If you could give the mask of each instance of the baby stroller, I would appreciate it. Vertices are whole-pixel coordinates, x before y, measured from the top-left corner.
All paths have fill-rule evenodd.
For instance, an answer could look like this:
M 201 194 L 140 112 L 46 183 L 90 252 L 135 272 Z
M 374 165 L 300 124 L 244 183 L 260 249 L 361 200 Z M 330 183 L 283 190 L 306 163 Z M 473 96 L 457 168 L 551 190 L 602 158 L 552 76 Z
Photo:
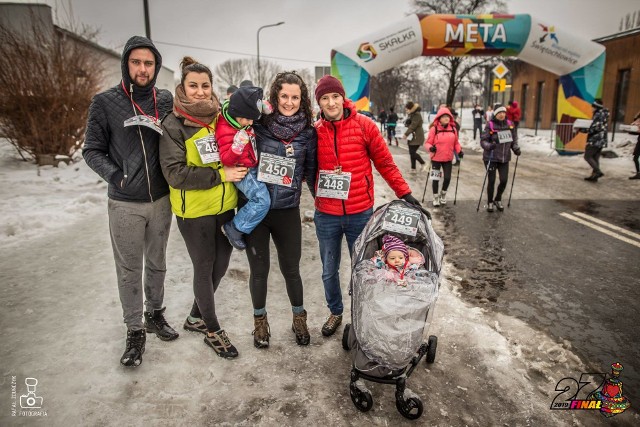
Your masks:
M 358 410 L 365 412 L 373 407 L 373 398 L 361 379 L 380 383 L 396 385 L 396 408 L 407 419 L 419 419 L 424 409 L 419 397 L 406 387 L 406 381 L 425 354 L 427 363 L 434 363 L 438 338 L 432 335 L 425 342 L 439 288 L 439 277 L 444 251 L 443 243 L 431 227 L 431 216 L 427 211 L 401 200 L 394 200 L 376 210 L 355 243 L 352 258 L 352 273 L 350 287 L 352 324 L 345 325 L 342 341 L 343 348 L 351 353 L 353 363 L 351 372 L 350 389 L 351 399 Z M 382 246 L 382 238 L 387 233 L 402 239 L 410 249 L 409 260 L 417 256 L 422 263 L 421 267 L 400 281 L 385 276 L 385 272 L 376 266 L 372 258 Z

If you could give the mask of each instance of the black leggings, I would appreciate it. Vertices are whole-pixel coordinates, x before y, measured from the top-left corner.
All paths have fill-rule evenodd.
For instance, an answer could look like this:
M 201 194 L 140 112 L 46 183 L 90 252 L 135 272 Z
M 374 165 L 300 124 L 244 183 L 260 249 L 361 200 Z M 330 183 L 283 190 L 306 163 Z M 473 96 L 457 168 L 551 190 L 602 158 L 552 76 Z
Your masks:
M 442 170 L 444 174 L 443 180 L 442 191 L 446 192 L 450 183 L 451 179 L 452 169 L 452 161 L 444 162 L 438 162 L 432 160 L 431 164 L 433 169 L 438 170 Z M 433 194 L 438 194 L 439 181 L 433 180 L 432 183 Z
M 190 219 L 177 218 L 178 228 L 184 240 L 193 265 L 194 272 L 193 285 L 195 300 L 191 312 L 191 316 L 203 319 L 209 332 L 215 332 L 221 329 L 215 311 L 215 303 L 214 294 L 227 270 L 232 250 L 228 240 L 221 232 L 221 225 L 233 219 L 234 211 L 232 210 L 219 215 L 213 215 Z
M 499 175 L 499 183 L 495 197 L 495 201 L 501 201 L 502 194 L 506 188 L 508 179 L 509 167 L 509 162 L 502 163 L 492 162 L 489 167 L 488 176 L 487 191 L 488 203 L 492 203 L 494 200 L 494 190 L 496 175 L 496 168 Z M 489 161 L 484 161 L 485 169 Z
M 411 165 L 411 169 L 415 169 L 416 167 L 416 161 L 420 163 L 422 165 L 426 164 L 425 163 L 421 156 L 417 153 L 417 151 L 420 147 L 420 145 L 409 145 L 409 150 Z
M 302 236 L 302 230 L 299 206 L 295 208 L 270 210 L 262 222 L 255 228 L 253 232 L 245 237 L 247 247 L 246 251 L 250 269 L 250 279 L 249 288 L 254 309 L 264 309 L 266 305 L 268 281 L 270 266 L 270 252 L 269 245 L 271 236 L 275 245 L 280 269 L 285 279 L 287 294 L 292 306 L 303 306 L 303 285 L 300 273 L 300 267 Z

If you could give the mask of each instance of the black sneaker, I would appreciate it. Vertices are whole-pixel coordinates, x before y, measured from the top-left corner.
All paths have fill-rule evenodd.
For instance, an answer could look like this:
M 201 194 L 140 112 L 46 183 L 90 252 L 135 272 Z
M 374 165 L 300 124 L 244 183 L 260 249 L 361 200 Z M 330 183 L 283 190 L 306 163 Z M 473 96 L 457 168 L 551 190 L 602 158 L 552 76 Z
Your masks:
M 628 178 L 629 179 L 631 180 L 640 179 L 640 172 L 639 172 L 634 175 Z
M 504 207 L 501 202 L 501 201 L 496 200 L 494 203 L 498 211 L 504 211 Z
M 489 202 L 491 203 L 488 203 L 487 207 L 487 211 L 490 212 L 494 212 L 495 208 L 495 206 L 493 202 Z
M 342 321 L 342 315 L 338 315 L 330 314 L 322 328 L 322 334 L 325 336 L 330 336 L 334 334 L 338 328 Z
M 236 348 L 231 344 L 229 339 L 224 329 L 214 333 L 212 337 L 207 334 L 204 338 L 204 342 L 214 350 L 218 356 L 225 358 L 234 358 L 238 356 L 238 352 Z
M 164 341 L 171 341 L 176 339 L 180 336 L 174 329 L 170 327 L 163 314 L 166 308 L 166 307 L 158 310 L 154 310 L 153 314 L 149 312 L 144 312 L 145 321 L 144 325 L 147 332 L 156 334 L 157 337 Z
M 303 346 L 309 345 L 310 341 L 310 336 L 307 325 L 307 313 L 305 309 L 300 313 L 294 313 L 293 316 L 292 330 L 295 334 L 297 344 Z
M 223 234 L 227 237 L 230 243 L 235 249 L 242 250 L 246 249 L 246 244 L 243 238 L 243 233 L 236 229 L 236 228 L 232 221 L 230 221 L 222 225 L 222 230 Z
M 125 351 L 120 360 L 121 364 L 128 367 L 138 367 L 142 362 L 142 356 L 145 350 L 146 334 L 145 329 L 135 330 L 128 329 L 127 332 L 126 347 Z
M 203 320 L 202 319 L 198 319 L 195 323 L 191 323 L 187 317 L 183 326 L 184 329 L 190 331 L 202 333 L 206 334 L 207 333 L 207 329 L 205 324 Z

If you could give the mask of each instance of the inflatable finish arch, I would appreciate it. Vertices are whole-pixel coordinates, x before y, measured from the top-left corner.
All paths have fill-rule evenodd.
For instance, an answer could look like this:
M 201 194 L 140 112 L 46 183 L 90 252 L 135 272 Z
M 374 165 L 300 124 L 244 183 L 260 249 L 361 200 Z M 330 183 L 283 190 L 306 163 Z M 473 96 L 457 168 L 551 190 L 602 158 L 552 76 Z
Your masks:
M 347 96 L 355 102 L 358 109 L 369 109 L 369 83 L 370 77 L 419 56 L 515 56 L 526 62 L 556 74 L 560 75 L 557 105 L 557 123 L 572 123 L 578 118 L 592 118 L 592 100 L 601 97 L 603 82 L 605 58 L 605 47 L 589 40 L 582 40 L 565 32 L 557 25 L 539 22 L 527 14 L 513 15 L 427 15 L 413 14 L 394 24 L 337 48 L 331 51 L 331 73 L 343 82 Z M 556 135 L 556 150 L 561 151 L 583 151 L 587 134 L 579 133 L 575 135 Z

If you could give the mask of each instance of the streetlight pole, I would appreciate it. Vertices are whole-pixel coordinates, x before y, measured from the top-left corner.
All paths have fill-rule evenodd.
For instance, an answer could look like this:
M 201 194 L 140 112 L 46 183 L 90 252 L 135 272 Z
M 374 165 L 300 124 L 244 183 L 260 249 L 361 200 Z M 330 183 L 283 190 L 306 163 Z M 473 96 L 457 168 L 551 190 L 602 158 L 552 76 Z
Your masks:
M 257 61 L 258 81 L 258 85 L 260 85 L 261 78 L 260 67 L 260 56 L 259 41 L 260 31 L 264 28 L 273 27 L 281 25 L 285 23 L 286 22 L 282 21 L 275 24 L 271 24 L 262 26 L 257 30 Z

